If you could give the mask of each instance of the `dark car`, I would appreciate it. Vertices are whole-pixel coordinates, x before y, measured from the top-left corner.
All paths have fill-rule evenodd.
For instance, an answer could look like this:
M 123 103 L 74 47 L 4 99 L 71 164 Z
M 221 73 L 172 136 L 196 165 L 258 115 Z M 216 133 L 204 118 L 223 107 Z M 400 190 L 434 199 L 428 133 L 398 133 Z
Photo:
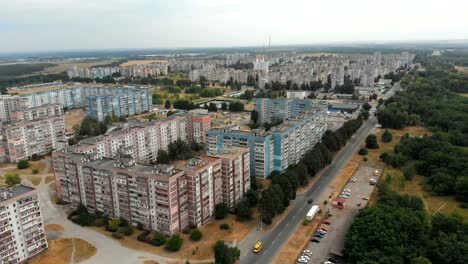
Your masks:
M 314 237 L 311 241 L 311 242 L 320 243 L 321 238 L 317 237 Z
M 315 236 L 316 237 L 322 238 L 326 235 L 321 233 L 316 233 Z
M 306 202 L 309 204 L 311 204 L 313 201 L 313 199 L 310 199 Z

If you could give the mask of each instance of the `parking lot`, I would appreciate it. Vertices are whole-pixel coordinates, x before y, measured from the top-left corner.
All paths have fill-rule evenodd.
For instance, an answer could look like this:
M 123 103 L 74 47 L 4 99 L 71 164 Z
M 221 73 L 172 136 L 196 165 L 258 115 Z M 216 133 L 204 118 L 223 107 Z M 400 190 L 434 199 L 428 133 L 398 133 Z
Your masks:
M 331 225 L 321 224 L 327 231 L 319 243 L 310 242 L 306 248 L 312 252 L 310 259 L 307 263 L 311 263 L 315 264 L 324 263 L 333 255 L 340 255 L 344 246 L 344 238 L 353 220 L 359 212 L 359 209 L 365 207 L 375 187 L 376 186 L 369 183 L 371 178 L 377 179 L 380 176 L 382 168 L 375 167 L 361 164 L 352 177 L 356 182 L 349 181 L 343 189 L 350 189 L 350 195 L 346 200 L 345 209 L 336 209 L 331 203 L 329 206 L 329 211 L 331 215 L 328 220 Z M 375 170 L 379 171 L 377 178 L 374 174 Z M 310 235 L 312 240 L 314 233 Z

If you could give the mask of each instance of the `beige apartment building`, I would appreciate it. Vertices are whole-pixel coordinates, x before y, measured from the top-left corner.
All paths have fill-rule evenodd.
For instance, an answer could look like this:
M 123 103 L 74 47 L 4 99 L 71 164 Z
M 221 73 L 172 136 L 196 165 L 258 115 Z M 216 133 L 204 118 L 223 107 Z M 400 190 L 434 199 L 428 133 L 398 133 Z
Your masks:
M 44 231 L 43 223 L 38 195 L 36 189 L 21 185 L 17 186 L 9 189 L 0 189 L 0 262 L 5 264 L 24 263 L 33 257 L 45 250 L 48 246 Z
M 114 218 L 123 218 L 127 220 L 133 225 L 171 235 L 186 229 L 190 226 L 200 226 L 209 222 L 213 218 L 215 206 L 226 199 L 233 205 L 250 187 L 250 182 L 248 166 L 242 170 L 242 162 L 234 162 L 239 170 L 234 173 L 228 169 L 222 170 L 222 164 L 247 159 L 244 155 L 249 155 L 248 149 L 236 152 L 227 154 L 221 153 L 217 156 L 204 156 L 180 162 L 178 166 L 172 165 L 144 165 L 135 163 L 133 159 L 112 159 L 93 154 L 74 153 L 63 151 L 57 151 L 53 153 L 52 157 L 56 180 L 56 189 L 58 197 L 75 207 L 82 204 L 92 212 L 100 212 Z M 224 194 L 225 190 L 230 193 Z

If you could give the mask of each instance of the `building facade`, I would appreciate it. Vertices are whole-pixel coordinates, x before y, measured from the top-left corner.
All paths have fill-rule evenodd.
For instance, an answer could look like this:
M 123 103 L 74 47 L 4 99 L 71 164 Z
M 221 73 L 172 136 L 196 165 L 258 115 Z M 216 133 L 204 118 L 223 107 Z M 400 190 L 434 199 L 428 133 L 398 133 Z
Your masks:
M 133 226 L 141 226 L 146 229 L 160 231 L 168 236 L 186 229 L 190 226 L 199 226 L 205 224 L 211 220 L 214 214 L 215 205 L 223 201 L 224 195 L 223 191 L 231 188 L 224 186 L 223 178 L 232 178 L 232 176 L 223 174 L 221 157 L 204 156 L 183 162 L 179 166 L 169 165 L 144 165 L 135 163 L 133 159 L 111 159 L 92 154 L 85 154 L 62 151 L 53 152 L 52 158 L 56 181 L 56 190 L 59 198 L 75 207 L 81 204 L 88 208 L 91 212 L 100 212 L 114 218 L 123 218 L 129 221 Z M 241 174 L 238 178 L 247 180 L 238 184 L 245 189 L 251 188 L 248 175 Z
M 21 97 L 8 95 L 0 95 L 0 122 L 10 122 L 11 120 L 11 114 L 17 111 L 24 110 L 22 109 L 26 109 L 29 107 L 29 103 L 27 99 Z
M 47 241 L 45 235 L 38 194 L 33 188 L 20 185 L 9 189 L 0 189 L 0 259 L 1 263 L 9 264 L 18 263 L 24 263 L 33 257 L 39 254 L 48 247 Z
M 295 118 L 302 114 L 303 114 L 315 107 L 320 107 L 321 103 L 319 101 L 308 99 L 301 100 L 297 99 L 281 99 L 259 98 L 255 98 L 254 101 L 255 106 L 254 109 L 259 113 L 259 119 L 258 121 L 261 125 L 267 122 L 270 123 L 276 121 L 282 121 L 289 118 Z

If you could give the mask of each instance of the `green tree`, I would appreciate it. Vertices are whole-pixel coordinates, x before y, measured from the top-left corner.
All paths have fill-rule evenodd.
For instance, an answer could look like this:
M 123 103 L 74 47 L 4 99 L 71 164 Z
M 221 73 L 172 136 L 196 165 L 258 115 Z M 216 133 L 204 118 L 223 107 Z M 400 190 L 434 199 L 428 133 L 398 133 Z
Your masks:
M 256 110 L 252 110 L 251 115 L 251 121 L 255 124 L 257 124 L 259 117 L 259 115 L 257 111 Z
M 191 231 L 190 235 L 190 239 L 193 241 L 197 241 L 201 240 L 201 239 L 203 236 L 202 232 L 198 229 L 195 229 Z
M 165 103 L 165 109 L 170 109 L 171 108 L 171 104 L 170 100 L 166 100 Z
M 371 134 L 367 136 L 366 141 L 366 148 L 371 149 L 378 149 L 379 147 L 378 142 L 377 144 L 377 139 L 376 135 L 372 134 Z
M 224 203 L 220 203 L 215 206 L 215 218 L 218 219 L 223 219 L 228 215 L 229 211 L 229 207 Z
M 235 102 L 231 102 L 229 106 L 229 110 L 233 112 L 239 112 L 244 111 L 244 104 L 242 102 L 238 101 L 233 101 Z
M 221 105 L 222 110 L 224 111 L 228 110 L 228 106 L 226 102 L 223 102 Z
M 152 240 L 151 243 L 156 246 L 160 246 L 164 245 L 167 241 L 167 237 L 163 234 L 159 232 L 156 232 L 154 235 Z
M 119 227 L 122 223 L 123 222 L 119 219 L 116 219 L 112 218 L 108 220 L 107 229 L 108 230 L 113 232 L 117 231 Z
M 16 185 L 21 183 L 21 179 L 18 174 L 14 173 L 6 173 L 5 176 L 5 183 L 9 186 L 7 187 L 12 187 L 16 186 Z
M 157 154 L 157 158 L 156 162 L 159 164 L 169 164 L 170 161 L 169 156 L 169 155 L 166 150 L 160 149 Z
M 382 142 L 383 142 L 387 143 L 392 141 L 392 137 L 393 137 L 391 132 L 390 131 L 386 129 L 382 135 L 381 138 Z
M 367 155 L 368 153 L 368 149 L 366 148 L 361 148 L 358 153 L 360 155 Z
M 360 116 L 361 116 L 363 120 L 367 120 L 368 119 L 370 115 L 369 111 L 365 110 L 362 110 L 360 114 Z
M 20 169 L 25 169 L 29 167 L 30 167 L 29 161 L 27 160 L 20 160 L 17 164 L 17 168 Z
M 209 103 L 208 107 L 208 111 L 212 112 L 216 112 L 218 109 L 215 103 Z
M 231 264 L 235 263 L 236 260 L 239 260 L 240 256 L 240 250 L 236 247 L 229 247 L 223 242 L 225 241 L 218 240 L 214 246 L 215 260 L 215 264 Z
M 253 189 L 249 189 L 246 193 L 246 196 L 245 196 L 248 202 L 250 208 L 252 208 L 256 206 L 258 202 L 258 193 L 257 191 Z
M 365 111 L 369 111 L 372 107 L 369 103 L 366 102 L 362 107 Z
M 251 220 L 252 218 L 252 211 L 248 200 L 244 198 L 245 199 L 240 200 L 236 206 L 236 210 L 237 218 L 238 220 L 243 221 Z
M 183 244 L 183 239 L 178 235 L 172 235 L 167 241 L 165 248 L 166 249 L 173 252 L 179 251 Z
M 416 173 L 416 172 L 415 168 L 413 164 L 408 164 L 408 165 L 404 167 L 404 176 L 406 180 L 412 180 L 414 177 Z

